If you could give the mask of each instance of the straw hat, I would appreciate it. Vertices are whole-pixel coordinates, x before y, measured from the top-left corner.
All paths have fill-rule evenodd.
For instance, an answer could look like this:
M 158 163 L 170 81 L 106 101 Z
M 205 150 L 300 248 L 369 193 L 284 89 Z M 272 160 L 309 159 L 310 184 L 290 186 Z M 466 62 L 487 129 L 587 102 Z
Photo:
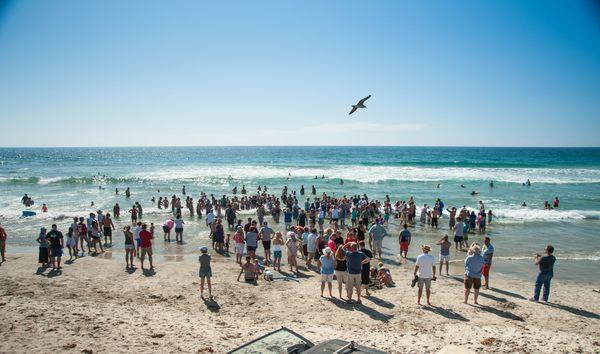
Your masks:
M 428 245 L 422 245 L 421 248 L 423 251 L 429 252 L 431 251 L 431 247 Z

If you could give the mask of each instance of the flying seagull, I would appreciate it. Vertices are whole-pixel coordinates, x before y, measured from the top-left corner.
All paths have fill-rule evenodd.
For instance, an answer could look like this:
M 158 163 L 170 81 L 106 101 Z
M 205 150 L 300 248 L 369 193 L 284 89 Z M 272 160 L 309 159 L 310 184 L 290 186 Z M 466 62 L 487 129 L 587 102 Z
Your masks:
M 349 114 L 350 115 L 355 112 L 358 108 L 367 108 L 364 104 L 364 102 L 370 98 L 371 96 L 372 95 L 368 95 L 368 96 L 360 100 L 356 105 L 352 105 L 352 108 Z

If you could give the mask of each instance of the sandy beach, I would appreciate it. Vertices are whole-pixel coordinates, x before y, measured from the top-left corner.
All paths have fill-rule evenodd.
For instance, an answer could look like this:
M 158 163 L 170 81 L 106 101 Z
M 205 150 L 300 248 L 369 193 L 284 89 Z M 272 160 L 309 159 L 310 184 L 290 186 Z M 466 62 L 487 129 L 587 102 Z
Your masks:
M 235 281 L 239 268 L 232 258 L 213 254 L 213 303 L 200 300 L 197 255 L 157 256 L 155 274 L 143 273 L 140 268 L 127 272 L 122 253 L 116 251 L 78 259 L 71 264 L 64 264 L 61 274 L 53 274 L 47 269 L 37 269 L 37 254 L 9 254 L 7 261 L 0 266 L 0 313 L 2 340 L 0 347 L 1 353 L 19 353 L 43 351 L 110 353 L 131 351 L 154 352 L 223 353 L 282 326 L 289 327 L 315 343 L 334 338 L 351 340 L 393 353 L 469 350 L 476 352 L 598 352 L 600 348 L 600 296 L 597 284 L 554 281 L 550 304 L 534 303 L 527 300 L 531 295 L 534 283 L 493 274 L 491 290 L 482 291 L 479 306 L 462 304 L 463 286 L 460 265 L 452 267 L 450 277 L 443 276 L 433 283 L 432 307 L 419 307 L 416 303 L 416 289 L 409 286 L 413 269 L 413 261 L 400 265 L 388 254 L 386 264 L 391 270 L 396 286 L 375 291 L 359 305 L 346 303 L 338 299 L 319 298 L 319 274 L 302 268 L 298 281 L 259 281 L 257 286 Z M 337 297 L 337 282 L 333 292 Z

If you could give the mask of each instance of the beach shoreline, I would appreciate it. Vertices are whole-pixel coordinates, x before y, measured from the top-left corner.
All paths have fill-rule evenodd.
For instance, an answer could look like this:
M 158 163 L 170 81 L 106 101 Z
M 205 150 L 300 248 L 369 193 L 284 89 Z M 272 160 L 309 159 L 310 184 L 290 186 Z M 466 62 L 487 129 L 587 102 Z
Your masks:
M 54 276 L 36 274 L 35 255 L 9 255 L 8 261 L 0 266 L 0 281 L 4 284 L 0 300 L 5 325 L 0 328 L 4 340 L 0 344 L 0 352 L 20 353 L 44 350 L 78 352 L 88 349 L 96 353 L 127 352 L 135 349 L 150 352 L 225 352 L 284 325 L 317 343 L 333 338 L 342 338 L 394 353 L 409 352 L 435 352 L 451 345 L 475 351 L 498 352 L 598 352 L 600 345 L 595 336 L 600 328 L 599 306 L 600 296 L 590 288 L 554 282 L 550 305 L 527 301 L 533 283 L 495 277 L 492 289 L 482 292 L 479 306 L 462 304 L 462 276 L 441 277 L 433 284 L 432 307 L 416 306 L 416 290 L 407 286 L 413 270 L 403 266 L 393 270 L 396 287 L 377 290 L 360 305 L 319 298 L 319 279 L 313 271 L 298 281 L 259 281 L 257 286 L 234 281 L 239 269 L 230 261 L 213 254 L 213 290 L 216 306 L 200 299 L 198 290 L 197 263 L 187 259 L 180 262 L 157 262 L 154 275 L 144 274 L 139 268 L 129 274 L 120 260 L 85 257 L 63 267 L 62 274 Z

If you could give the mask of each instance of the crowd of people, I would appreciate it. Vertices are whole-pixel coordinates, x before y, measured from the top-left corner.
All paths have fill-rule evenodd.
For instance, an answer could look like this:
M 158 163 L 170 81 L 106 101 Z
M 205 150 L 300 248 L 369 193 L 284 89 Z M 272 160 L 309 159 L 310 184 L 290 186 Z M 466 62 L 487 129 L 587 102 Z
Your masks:
M 172 229 L 177 243 L 183 244 L 184 221 L 182 215 L 186 208 L 191 216 L 205 219 L 213 251 L 219 254 L 229 254 L 231 245 L 240 269 L 238 280 L 243 276 L 245 282 L 257 282 L 264 273 L 264 279 L 270 281 L 274 279 L 271 269 L 282 274 L 283 251 L 287 252 L 287 263 L 292 277 L 299 273 L 299 261 L 307 271 L 319 273 L 321 297 L 327 288 L 329 296 L 333 297 L 333 281 L 337 280 L 339 297 L 351 303 L 356 295 L 356 302 L 361 303 L 361 295 L 370 296 L 369 289 L 387 287 L 394 285 L 390 271 L 382 263 L 384 238 L 391 236 L 388 230 L 390 219 L 395 218 L 402 227 L 398 237 L 399 258 L 406 260 L 412 240 L 411 230 L 418 222 L 423 227 L 434 229 L 440 228 L 440 219 L 447 217 L 449 233 L 453 236 L 456 251 L 466 250 L 464 278 L 464 302 L 467 303 L 472 288 L 474 292 L 473 301 L 477 303 L 480 287 L 489 288 L 491 267 L 494 251 L 490 237 L 485 236 L 481 245 L 475 242 L 469 244 L 469 234 L 485 235 L 487 226 L 491 225 L 495 215 L 480 201 L 476 209 L 448 207 L 438 198 L 431 208 L 426 204 L 421 207 L 418 220 L 416 203 L 412 197 L 392 203 L 388 195 L 382 201 L 369 199 L 366 194 L 340 198 L 324 193 L 318 196 L 315 187 L 311 188 L 312 197 L 305 197 L 304 185 L 298 194 L 284 187 L 280 195 L 267 194 L 267 186 L 259 186 L 255 194 L 249 195 L 244 185 L 238 197 L 236 187 L 231 196 L 223 195 L 219 198 L 202 192 L 196 202 L 187 194 L 184 185 L 185 205 L 177 195 L 150 199 L 160 209 L 171 209 L 173 217 L 167 219 L 162 226 L 164 241 L 170 242 Z M 66 246 L 71 260 L 92 252 L 97 254 L 113 246 L 112 232 L 116 229 L 111 214 L 99 210 L 86 217 L 75 217 L 67 232 L 66 240 L 55 223 L 49 231 L 42 227 L 37 240 L 39 247 L 39 263 L 57 270 L 61 268 L 61 257 Z M 140 202 L 135 202 L 130 210 L 131 224 L 123 228 L 126 268 L 134 268 L 134 259 L 138 258 L 142 269 L 147 255 L 150 269 L 154 269 L 152 244 L 155 240 L 155 225 L 143 221 L 143 210 Z M 421 245 L 422 253 L 416 258 L 412 286 L 418 285 L 417 301 L 420 305 L 424 288 L 429 305 L 431 282 L 436 280 L 436 262 L 430 245 Z M 541 287 L 544 291 L 543 299 L 547 301 L 554 262 L 552 246 L 546 246 L 546 256 L 536 255 L 536 262 L 540 270 L 532 300 L 538 301 Z M 202 297 L 206 280 L 210 299 L 212 297 L 209 246 L 202 246 L 199 259 Z M 448 275 L 452 244 L 448 235 L 444 235 L 436 244 L 439 248 L 439 272 Z M 275 224 L 280 224 L 282 212 L 285 232 L 274 232 L 266 219 L 269 214 Z M 245 223 L 240 216 L 240 210 L 256 210 L 256 220 L 250 216 Z M 3 261 L 6 232 L 0 226 L 0 237 Z M 114 204 L 113 216 L 120 218 L 120 205 Z M 126 196 L 131 197 L 131 191 L 127 187 Z

